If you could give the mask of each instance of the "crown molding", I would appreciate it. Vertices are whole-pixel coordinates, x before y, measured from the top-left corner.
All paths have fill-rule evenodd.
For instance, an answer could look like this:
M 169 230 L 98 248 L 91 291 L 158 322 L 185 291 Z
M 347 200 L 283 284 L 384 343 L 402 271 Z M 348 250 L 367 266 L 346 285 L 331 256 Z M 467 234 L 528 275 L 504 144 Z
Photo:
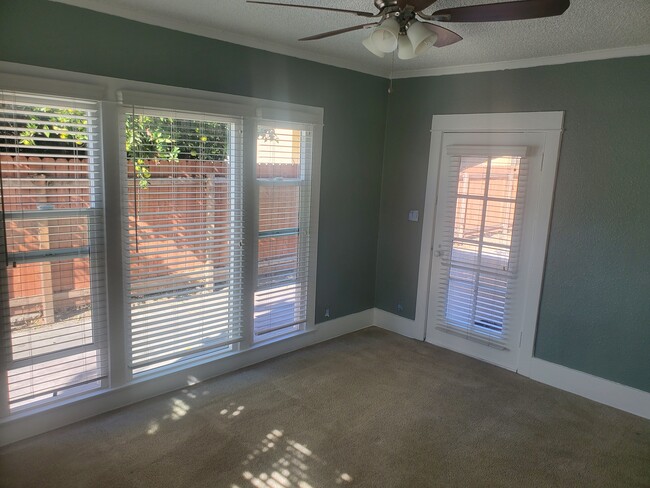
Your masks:
M 383 67 L 360 65 L 357 61 L 319 54 L 306 50 L 291 47 L 259 38 L 246 36 L 208 26 L 156 14 L 149 11 L 136 10 L 119 6 L 103 0 L 49 0 L 54 2 L 69 5 L 152 25 L 274 53 L 359 72 L 388 79 L 391 75 L 389 61 Z M 528 68 L 609 59 L 650 55 L 650 44 L 550 56 L 464 65 L 415 69 L 406 69 L 395 71 L 391 77 L 395 79 L 462 74 Z
M 455 66 L 409 70 L 401 70 L 394 73 L 393 78 L 398 79 L 433 76 L 438 76 L 517 69 L 582 62 L 600 60 L 650 55 L 650 44 L 626 47 L 550 56 L 515 60 Z
M 155 14 L 151 12 L 126 8 L 101 0 L 49 0 L 58 3 L 90 10 L 168 29 L 240 45 L 256 49 L 306 60 L 363 73 L 384 78 L 389 78 L 390 68 L 387 64 L 384 68 L 362 65 L 355 61 L 329 56 L 268 41 L 264 39 L 246 36 L 208 26 Z

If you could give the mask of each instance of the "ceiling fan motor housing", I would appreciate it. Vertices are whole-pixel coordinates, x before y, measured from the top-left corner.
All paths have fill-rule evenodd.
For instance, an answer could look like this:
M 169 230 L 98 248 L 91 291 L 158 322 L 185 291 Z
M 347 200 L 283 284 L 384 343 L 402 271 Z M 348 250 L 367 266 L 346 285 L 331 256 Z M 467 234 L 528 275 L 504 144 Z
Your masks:
M 387 7 L 393 7 L 397 6 L 398 2 L 398 0 L 374 0 L 374 3 L 377 9 L 382 10 Z

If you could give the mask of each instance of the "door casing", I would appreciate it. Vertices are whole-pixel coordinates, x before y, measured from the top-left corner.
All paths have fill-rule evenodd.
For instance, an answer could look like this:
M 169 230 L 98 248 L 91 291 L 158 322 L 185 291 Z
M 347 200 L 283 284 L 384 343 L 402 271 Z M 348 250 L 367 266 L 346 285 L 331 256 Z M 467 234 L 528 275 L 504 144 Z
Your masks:
M 535 235 L 530 244 L 530 264 L 525 271 L 526 286 L 527 290 L 522 315 L 520 346 L 514 363 L 505 367 L 528 376 L 534 352 L 534 343 L 552 209 L 556 175 L 564 118 L 564 111 L 552 112 L 533 112 L 474 114 L 434 115 L 432 120 L 430 152 L 421 243 L 415 324 L 417 328 L 415 336 L 427 341 L 427 325 L 436 210 L 441 162 L 443 155 L 443 140 L 445 134 L 460 133 L 538 133 L 542 135 L 541 160 L 539 180 L 539 194 L 535 207 L 525 218 L 534 220 Z

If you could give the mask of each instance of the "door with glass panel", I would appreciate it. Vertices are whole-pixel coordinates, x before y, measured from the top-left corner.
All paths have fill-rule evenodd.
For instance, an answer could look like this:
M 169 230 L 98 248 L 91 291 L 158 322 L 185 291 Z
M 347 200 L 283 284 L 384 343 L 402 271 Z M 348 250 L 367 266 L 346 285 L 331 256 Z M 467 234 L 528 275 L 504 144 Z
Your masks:
M 526 221 L 526 208 L 536 205 L 544 135 L 532 133 L 494 133 L 490 134 L 468 133 L 444 134 L 435 218 L 427 332 L 428 341 L 510 369 L 515 369 L 520 342 L 522 315 L 527 297 L 521 278 L 529 264 L 527 256 L 533 222 Z
M 2 335 L 0 351 L 4 371 L 0 386 L 3 410 L 7 413 L 78 394 L 105 386 L 107 374 L 106 319 L 105 307 L 101 152 L 99 130 L 99 104 L 95 102 L 40 95 L 0 92 L 0 191 L 2 210 L 2 253 L 0 265 L 0 300 Z

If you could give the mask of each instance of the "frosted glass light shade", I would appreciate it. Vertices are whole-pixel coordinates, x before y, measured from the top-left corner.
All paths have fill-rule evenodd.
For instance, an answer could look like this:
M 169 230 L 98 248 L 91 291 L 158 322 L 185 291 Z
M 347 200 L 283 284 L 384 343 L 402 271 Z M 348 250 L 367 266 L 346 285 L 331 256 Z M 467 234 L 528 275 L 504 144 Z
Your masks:
M 400 25 L 395 18 L 390 17 L 379 25 L 373 32 L 370 37 L 376 49 L 382 52 L 387 53 L 393 52 L 397 48 L 400 29 Z
M 435 43 L 437 39 L 437 35 L 425 27 L 422 23 L 415 21 L 408 28 L 407 35 L 413 46 L 414 55 L 417 56 L 423 53 L 432 47 Z
M 362 41 L 363 46 L 367 49 L 373 54 L 381 58 L 383 58 L 385 54 L 381 51 L 377 50 L 372 40 L 372 36 L 370 36 Z
M 398 42 L 398 58 L 405 60 L 415 58 L 415 54 L 412 43 L 406 35 L 400 35 Z

